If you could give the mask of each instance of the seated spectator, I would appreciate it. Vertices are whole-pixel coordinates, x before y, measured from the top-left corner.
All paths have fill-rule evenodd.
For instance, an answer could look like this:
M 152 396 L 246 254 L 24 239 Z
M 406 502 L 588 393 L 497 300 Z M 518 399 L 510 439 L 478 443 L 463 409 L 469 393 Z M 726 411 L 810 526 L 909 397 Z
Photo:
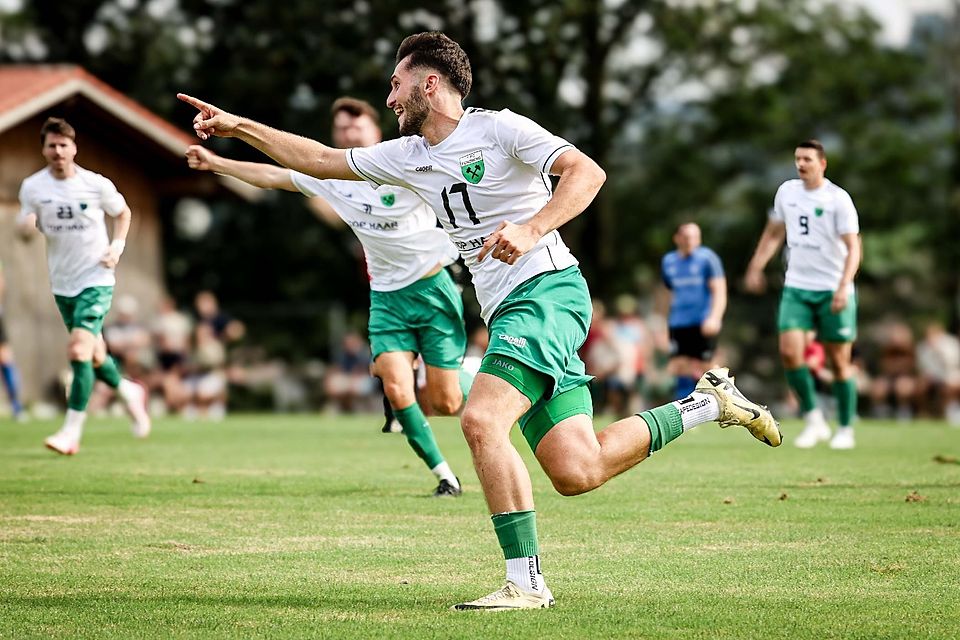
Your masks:
M 953 425 L 960 425 L 960 339 L 946 332 L 945 328 L 939 323 L 933 322 L 926 327 L 924 340 L 917 346 L 917 365 L 919 376 L 920 398 L 925 401 L 932 401 L 934 415 L 944 417 Z
M 180 413 L 189 401 L 189 393 L 183 381 L 190 352 L 193 323 L 188 315 L 179 311 L 172 297 L 167 296 L 162 301 L 152 328 L 160 369 L 158 385 L 162 393 L 167 410 L 172 413 Z
M 343 338 L 340 351 L 328 370 L 324 382 L 325 392 L 330 402 L 328 410 L 343 412 L 353 412 L 359 404 L 369 399 L 375 388 L 374 381 L 369 372 L 370 360 L 370 352 L 365 340 L 357 332 L 349 332 Z
M 584 343 L 580 349 L 580 357 L 584 361 L 587 374 L 595 377 L 590 386 L 596 413 L 606 411 L 609 381 L 620 365 L 620 355 L 614 337 L 611 325 L 606 316 L 606 308 L 602 301 L 594 299 L 592 303 L 592 320 Z
M 211 324 L 197 324 L 195 332 L 195 346 L 190 365 L 190 372 L 186 379 L 186 386 L 189 396 L 188 404 L 185 410 L 185 418 L 204 418 L 216 421 L 222 420 L 225 416 L 227 399 L 226 348 L 224 344 L 216 335 Z
M 891 413 L 890 400 L 895 404 L 895 415 L 898 420 L 904 421 L 912 418 L 917 390 L 914 337 L 909 326 L 901 321 L 887 322 L 879 328 L 878 343 L 879 350 L 876 374 L 871 385 L 872 412 L 875 417 L 889 417 Z

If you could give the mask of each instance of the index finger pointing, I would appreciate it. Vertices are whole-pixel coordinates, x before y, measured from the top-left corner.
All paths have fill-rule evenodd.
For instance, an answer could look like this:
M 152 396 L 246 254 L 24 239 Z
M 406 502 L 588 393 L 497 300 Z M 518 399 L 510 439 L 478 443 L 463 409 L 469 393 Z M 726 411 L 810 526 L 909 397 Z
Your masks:
M 213 109 L 212 105 L 211 105 L 191 96 L 186 94 L 178 93 L 177 96 L 178 99 L 191 105 L 199 109 Z

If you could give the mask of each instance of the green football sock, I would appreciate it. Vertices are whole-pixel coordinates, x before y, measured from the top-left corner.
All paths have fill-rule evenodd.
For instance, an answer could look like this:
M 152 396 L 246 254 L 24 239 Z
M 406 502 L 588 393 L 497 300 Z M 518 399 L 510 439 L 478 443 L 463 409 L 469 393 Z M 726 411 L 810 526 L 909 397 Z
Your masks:
M 651 439 L 649 450 L 649 454 L 654 453 L 683 433 L 683 425 L 680 411 L 672 403 L 651 409 L 638 414 L 646 423 L 650 431 Z
M 853 379 L 835 381 L 832 386 L 832 391 L 834 396 L 837 401 L 838 417 L 838 422 L 840 427 L 852 426 L 857 408 L 857 393 L 856 384 Z
M 73 373 L 73 379 L 70 390 L 68 401 L 68 408 L 73 410 L 82 412 L 85 411 L 94 386 L 95 378 L 92 363 L 89 361 L 71 361 L 71 366 Z
M 795 369 L 786 371 L 786 378 L 790 387 L 795 393 L 799 401 L 802 413 L 806 413 L 816 408 L 817 404 L 816 399 L 814 381 L 813 377 L 808 367 L 805 365 Z
M 114 359 L 108 354 L 105 360 L 100 366 L 94 367 L 94 373 L 97 379 L 103 381 L 111 387 L 115 389 L 119 386 L 121 379 L 121 375 Z
M 428 468 L 432 469 L 444 461 L 429 424 L 419 405 L 415 403 L 401 410 L 394 409 L 394 415 L 401 425 L 409 444 L 421 459 L 427 464 Z
M 495 531 L 506 560 L 539 555 L 539 549 L 537 536 L 535 511 L 531 510 L 496 514 L 492 516 Z

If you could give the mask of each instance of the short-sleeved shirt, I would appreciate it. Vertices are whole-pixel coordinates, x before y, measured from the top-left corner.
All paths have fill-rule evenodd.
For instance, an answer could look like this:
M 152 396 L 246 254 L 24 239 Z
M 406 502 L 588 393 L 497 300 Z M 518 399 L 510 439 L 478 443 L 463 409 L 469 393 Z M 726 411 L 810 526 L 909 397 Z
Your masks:
M 110 244 L 104 214 L 118 216 L 127 204 L 110 179 L 76 165 L 75 176 L 59 180 L 46 168 L 26 178 L 22 183 L 19 196 L 21 207 L 18 222 L 33 212 L 37 217 L 37 227 L 45 235 L 49 274 L 52 292 L 56 295 L 72 297 L 91 287 L 115 285 L 115 271 L 99 263 Z
M 574 147 L 569 142 L 550 133 L 529 119 L 506 110 L 497 111 L 469 108 L 464 113 L 455 130 L 437 145 L 429 145 L 422 136 L 410 136 L 346 152 L 351 170 L 375 187 L 390 183 L 410 189 L 431 206 L 445 231 L 449 234 L 471 272 L 484 321 L 488 321 L 493 312 L 515 287 L 541 273 L 560 270 L 578 264 L 556 230 L 547 234 L 512 266 L 488 256 L 478 263 L 477 256 L 485 239 L 504 221 L 520 224 L 527 223 L 549 201 L 552 191 L 547 173 L 557 158 Z
M 661 273 L 664 284 L 672 293 L 672 299 L 668 321 L 669 328 L 699 326 L 709 313 L 712 297 L 709 283 L 712 278 L 724 277 L 723 265 L 716 253 L 707 247 L 699 246 L 685 258 L 679 251 L 671 251 L 662 258 Z
M 418 196 L 409 190 L 394 186 L 383 186 L 376 189 L 361 182 L 346 180 L 322 180 L 291 170 L 290 175 L 293 183 L 304 195 L 323 197 L 351 229 L 363 245 L 371 289 L 375 291 L 397 291 L 420 279 L 438 264 L 447 265 L 455 261 L 458 253 L 445 232 L 437 226 L 436 215 Z
M 841 280 L 848 251 L 842 239 L 844 234 L 859 233 L 858 213 L 849 195 L 843 189 L 826 179 L 821 187 L 807 191 L 802 180 L 794 179 L 783 183 L 777 191 L 770 220 L 786 223 L 786 243 L 789 250 L 785 286 L 812 291 L 834 291 Z

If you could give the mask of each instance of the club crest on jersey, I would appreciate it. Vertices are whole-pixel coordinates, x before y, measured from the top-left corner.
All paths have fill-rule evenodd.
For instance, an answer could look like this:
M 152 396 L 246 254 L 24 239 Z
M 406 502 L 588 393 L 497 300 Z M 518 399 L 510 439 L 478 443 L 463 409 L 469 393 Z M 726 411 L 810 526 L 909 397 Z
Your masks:
M 479 183 L 483 177 L 485 169 L 484 162 L 482 155 L 482 151 L 476 150 L 459 158 L 462 174 L 469 183 L 474 184 Z
M 79 205 L 81 210 L 84 211 L 87 209 L 87 203 L 83 202 L 82 201 Z
M 820 207 L 816 207 L 814 211 L 816 216 L 819 217 L 823 215 L 824 211 L 824 209 Z
M 380 200 L 383 205 L 387 207 L 392 207 L 395 203 L 395 193 L 386 193 L 380 195 Z

